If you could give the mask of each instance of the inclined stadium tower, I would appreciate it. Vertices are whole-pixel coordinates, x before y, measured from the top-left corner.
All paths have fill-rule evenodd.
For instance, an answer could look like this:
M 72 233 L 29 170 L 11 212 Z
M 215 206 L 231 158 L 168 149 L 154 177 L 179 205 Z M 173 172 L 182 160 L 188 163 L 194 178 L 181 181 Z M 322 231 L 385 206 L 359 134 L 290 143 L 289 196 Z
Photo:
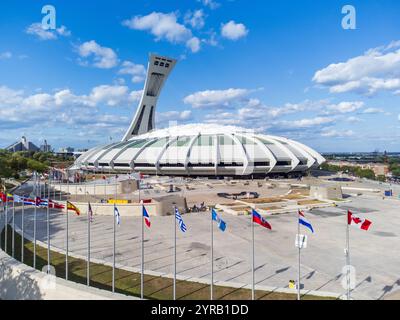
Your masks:
M 130 172 L 135 171 L 147 174 L 177 176 L 255 176 L 301 174 L 312 168 L 316 168 L 326 160 L 319 153 L 301 143 L 281 137 L 256 133 L 243 128 L 210 124 L 191 124 L 171 127 L 164 129 L 155 129 L 155 114 L 157 102 L 162 88 L 169 75 L 175 66 L 176 60 L 151 54 L 148 65 L 145 85 L 138 108 L 129 128 L 120 142 L 104 145 L 91 149 L 80 156 L 75 162 L 71 169 L 90 171 L 112 170 L 116 172 Z

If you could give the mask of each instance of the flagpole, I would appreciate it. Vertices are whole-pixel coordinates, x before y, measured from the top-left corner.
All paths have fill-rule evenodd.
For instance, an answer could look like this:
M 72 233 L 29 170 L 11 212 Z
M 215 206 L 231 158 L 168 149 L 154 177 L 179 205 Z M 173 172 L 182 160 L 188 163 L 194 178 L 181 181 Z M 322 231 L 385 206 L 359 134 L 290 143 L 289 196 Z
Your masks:
M 8 252 L 7 248 L 8 250 L 7 244 L 8 246 L 8 194 L 6 190 L 6 198 L 5 215 L 5 242 L 4 240 L 5 248 L 4 246 L 6 254 Z
M 116 218 L 115 213 L 117 194 L 117 183 L 115 186 L 115 196 L 114 203 L 113 222 L 113 259 L 112 278 L 112 291 L 114 294 L 115 290 L 115 258 L 116 232 Z
M 2 208 L 2 213 L 5 214 L 5 210 L 4 203 L 2 200 L 1 204 Z M 0 235 L 0 248 L 2 248 L 2 241 L 1 232 Z M 3 223 L 3 228 L 0 229 L 2 231 L 4 228 L 5 223 L 4 225 Z M 1 222 L 3 222 L 3 219 L 0 219 Z M 1 183 L 1 178 L 0 181 Z
M 69 188 L 69 172 L 68 168 L 66 172 L 67 174 L 67 193 L 66 197 L 68 200 Z
M 349 235 L 349 231 L 348 214 L 347 212 L 346 219 L 346 260 L 347 268 L 346 266 L 347 272 L 347 277 L 346 275 L 347 285 L 347 300 L 350 300 L 351 296 L 350 295 L 350 252 Z
M 91 216 L 90 218 L 91 213 L 89 209 L 89 205 L 88 203 L 87 218 L 87 231 L 88 235 L 87 250 L 87 286 L 90 286 L 90 230 Z
M 50 271 L 50 209 L 49 211 L 50 203 L 50 182 L 51 176 L 49 173 L 49 179 L 48 192 L 47 211 L 47 258 L 48 262 L 47 267 L 47 272 L 49 275 Z
M 21 248 L 21 262 L 24 263 L 24 239 L 25 235 L 24 228 L 24 213 L 25 215 L 24 208 L 24 198 L 22 201 L 22 214 L 21 219 L 22 217 L 21 226 L 22 231 Z
M 213 246 L 213 227 L 212 210 L 211 212 L 210 226 L 211 230 L 211 276 L 210 293 L 210 300 L 213 300 L 213 285 L 214 281 L 213 276 L 214 270 L 213 265 L 214 261 Z
M 299 215 L 297 212 L 298 236 L 297 234 L 298 240 L 297 238 L 298 246 L 298 270 L 297 293 L 297 300 L 301 300 L 300 293 L 300 286 L 301 268 L 301 252 L 300 233 L 300 226 L 298 214 Z
M 141 229 L 142 240 L 141 251 L 141 299 L 145 298 L 144 297 L 144 224 L 143 207 L 143 203 L 142 206 L 142 210 Z M 138 187 L 139 193 L 138 191 L 139 198 L 139 203 L 141 203 L 140 194 L 140 178 L 139 181 Z
M 141 236 L 142 240 L 141 249 L 141 299 L 143 299 L 143 295 L 144 275 L 144 221 L 144 217 L 142 217 L 141 226 Z M 143 211 L 143 206 L 142 208 L 142 213 Z
M 66 203 L 66 248 L 65 265 L 65 279 L 68 280 L 68 263 L 69 245 L 69 222 L 68 205 L 68 200 Z
M 176 222 L 176 207 L 174 207 L 173 222 L 174 220 L 174 273 L 173 290 L 173 300 L 176 300 L 176 276 L 177 270 L 176 266 L 177 262 L 176 255 L 176 227 L 177 229 Z
M 253 212 L 251 215 L 251 220 L 252 238 L 252 300 L 255 300 L 255 260 L 254 243 L 254 227 L 253 216 Z
M 13 196 L 13 205 L 12 216 L 13 222 L 12 227 L 13 225 L 12 234 L 12 257 L 14 257 L 15 249 L 15 203 L 14 194 Z
M 33 251 L 34 249 L 33 258 L 33 267 L 35 270 L 36 266 L 36 228 L 37 210 L 38 198 L 37 193 L 37 189 L 39 187 L 38 182 L 38 178 L 36 175 L 36 186 L 37 188 L 35 188 L 35 198 L 34 215 L 33 230 L 34 246 Z

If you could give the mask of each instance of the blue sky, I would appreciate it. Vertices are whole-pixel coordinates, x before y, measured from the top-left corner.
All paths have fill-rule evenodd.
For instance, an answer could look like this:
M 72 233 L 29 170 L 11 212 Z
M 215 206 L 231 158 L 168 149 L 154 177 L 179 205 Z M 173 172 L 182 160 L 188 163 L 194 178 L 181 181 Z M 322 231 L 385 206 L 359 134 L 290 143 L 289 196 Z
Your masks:
M 0 5 L 0 147 L 5 147 L 24 134 L 35 143 L 40 144 L 45 138 L 56 148 L 68 146 L 83 148 L 122 138 L 137 106 L 149 52 L 175 57 L 179 60 L 160 97 L 157 113 L 157 127 L 165 127 L 172 119 L 181 123 L 202 122 L 235 125 L 301 141 L 321 152 L 340 151 L 400 151 L 400 4 L 397 0 L 363 1 L 288 0 L 276 1 L 212 0 L 162 1 L 33 1 L 3 0 Z M 56 8 L 56 30 L 43 30 L 40 23 L 42 19 L 41 8 L 49 3 Z M 342 29 L 342 6 L 352 4 L 356 10 L 356 30 Z

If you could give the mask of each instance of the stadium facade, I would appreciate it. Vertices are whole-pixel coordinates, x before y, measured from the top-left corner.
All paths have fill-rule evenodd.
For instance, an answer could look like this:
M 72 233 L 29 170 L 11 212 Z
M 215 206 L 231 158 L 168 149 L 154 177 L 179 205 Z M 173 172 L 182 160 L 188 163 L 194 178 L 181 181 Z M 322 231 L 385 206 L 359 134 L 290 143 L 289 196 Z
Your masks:
M 281 137 L 261 134 L 237 127 L 206 124 L 194 124 L 175 126 L 164 129 L 155 130 L 155 115 L 156 105 L 162 88 L 171 71 L 175 66 L 176 60 L 151 54 L 150 58 L 145 85 L 138 109 L 122 141 L 94 148 L 81 155 L 73 165 L 73 169 L 93 171 L 110 170 L 121 172 L 137 171 L 149 174 L 177 176 L 259 176 L 285 174 L 301 174 L 312 168 L 316 168 L 326 160 L 319 153 L 301 143 Z

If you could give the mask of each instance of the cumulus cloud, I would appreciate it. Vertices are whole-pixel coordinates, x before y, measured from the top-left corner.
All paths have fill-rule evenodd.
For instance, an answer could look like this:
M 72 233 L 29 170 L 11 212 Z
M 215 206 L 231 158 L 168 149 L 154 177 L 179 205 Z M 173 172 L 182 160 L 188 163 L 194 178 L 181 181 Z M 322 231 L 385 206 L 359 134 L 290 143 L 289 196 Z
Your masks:
M 198 9 L 200 10 L 195 10 L 194 12 L 190 11 L 188 11 L 185 15 L 184 19 L 185 23 L 189 25 L 193 28 L 200 29 L 204 27 L 205 23 L 205 17 L 204 13 L 202 9 Z
M 197 37 L 193 37 L 186 42 L 186 46 L 194 53 L 198 52 L 199 51 L 201 46 L 200 41 Z
M 354 135 L 354 132 L 351 130 L 343 130 L 327 129 L 329 130 L 325 130 L 320 134 L 324 137 L 335 138 L 341 138 L 350 137 Z
M 241 38 L 246 36 L 249 32 L 245 25 L 241 23 L 236 23 L 236 22 L 232 20 L 225 24 L 222 24 L 221 29 L 221 35 L 226 38 L 232 40 L 237 40 Z
M 12 53 L 8 51 L 0 53 L 0 60 L 12 59 L 10 58 L 12 58 Z
M 213 0 L 197 0 L 197 1 L 202 3 L 205 6 L 211 9 L 212 10 L 217 9 L 220 5 L 221 4 Z
M 90 63 L 85 59 L 92 58 L 92 66 L 103 69 L 109 69 L 117 66 L 118 62 L 118 58 L 116 53 L 110 48 L 100 46 L 96 41 L 92 40 L 92 41 L 85 42 L 78 47 L 78 55 L 83 59 L 80 64 L 87 65 Z
M 139 83 L 144 81 L 146 76 L 146 70 L 145 66 L 140 64 L 136 64 L 130 61 L 124 61 L 122 64 L 121 68 L 118 72 L 119 74 L 132 76 L 132 82 L 135 83 Z
M 36 36 L 38 39 L 43 40 L 54 40 L 58 39 L 59 36 L 67 37 L 71 35 L 71 32 L 63 25 L 60 27 L 54 30 L 50 29 L 44 29 L 42 24 L 40 23 L 32 23 L 31 25 L 26 28 L 25 32 L 28 34 Z
M 194 108 L 203 108 L 219 106 L 220 107 L 227 107 L 232 101 L 236 101 L 248 95 L 252 91 L 247 89 L 233 88 L 223 90 L 211 90 L 199 91 L 189 95 L 184 98 L 183 101 L 186 104 L 190 104 Z
M 371 95 L 381 91 L 388 91 L 396 94 L 400 92 L 400 48 L 400 41 L 396 41 L 384 47 L 380 47 L 369 50 L 362 55 L 350 59 L 345 62 L 331 64 L 315 73 L 313 80 L 316 84 L 329 88 L 330 92 L 335 93 L 355 92 L 355 93 Z
M 183 111 L 173 111 L 161 112 L 157 112 L 156 116 L 156 120 L 158 124 L 165 124 L 166 122 L 173 121 L 182 122 L 186 122 L 192 119 L 192 111 L 190 110 L 185 110 Z
M 344 101 L 337 104 L 331 104 L 327 106 L 325 111 L 322 113 L 327 114 L 342 114 L 351 113 L 356 111 L 364 107 L 364 102 L 360 101 L 354 101 L 350 102 L 348 101 Z
M 307 128 L 312 127 L 329 124 L 335 122 L 335 118 L 331 117 L 315 117 L 313 118 L 306 118 L 297 120 L 293 120 L 287 121 L 289 120 L 283 120 L 279 122 L 275 123 L 280 126 L 294 129 L 292 128 Z
M 193 52 L 199 51 L 200 47 L 200 41 L 195 37 L 193 37 L 192 31 L 177 21 L 178 17 L 174 12 L 169 13 L 153 12 L 144 16 L 135 16 L 130 19 L 125 20 L 121 23 L 128 28 L 136 30 L 147 31 L 155 36 L 155 41 L 165 40 L 171 43 L 184 43 Z
M 138 101 L 142 91 L 130 91 L 127 86 L 107 85 L 94 86 L 88 95 L 76 95 L 69 89 L 64 89 L 51 93 L 25 94 L 23 90 L 14 90 L 4 86 L 0 86 L 0 117 L 9 121 L 27 121 L 32 114 L 37 114 L 44 118 L 48 117 L 49 113 L 56 110 L 60 112 L 60 108 L 69 107 L 98 107 L 103 105 L 112 107 L 117 106 L 127 106 L 134 102 Z M 46 114 L 41 112 L 46 110 Z M 11 120 L 9 116 L 12 116 Z
M 368 108 L 362 111 L 364 112 L 361 113 L 366 114 L 372 114 L 385 113 L 385 111 L 383 109 L 379 108 Z

